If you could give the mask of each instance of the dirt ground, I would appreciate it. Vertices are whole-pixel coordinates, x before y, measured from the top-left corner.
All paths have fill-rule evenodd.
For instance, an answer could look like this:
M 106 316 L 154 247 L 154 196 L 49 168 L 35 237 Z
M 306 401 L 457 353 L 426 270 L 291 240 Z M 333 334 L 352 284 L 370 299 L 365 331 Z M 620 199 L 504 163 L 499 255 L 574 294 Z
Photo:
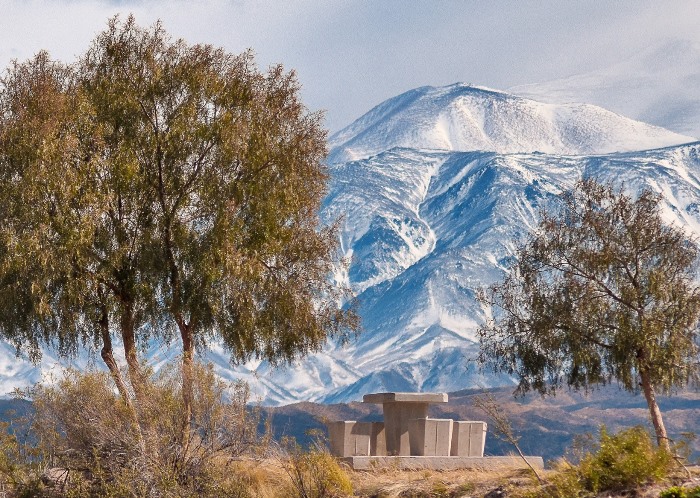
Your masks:
M 484 471 L 476 470 L 467 470 L 442 472 L 430 470 L 420 471 L 404 471 L 388 469 L 368 472 L 349 471 L 354 490 L 354 496 L 368 498 L 481 498 L 490 493 L 489 498 L 514 496 L 527 489 L 535 490 L 539 485 L 535 477 L 527 471 L 521 470 Z M 630 494 L 619 495 L 619 497 L 658 498 L 660 492 L 673 485 L 683 484 L 687 487 L 700 486 L 700 467 L 692 467 L 692 477 L 647 487 Z M 542 471 L 541 475 L 545 480 L 551 471 Z M 606 492 L 603 496 L 611 498 L 618 498 Z
M 344 466 L 343 470 L 352 482 L 353 497 L 364 498 L 485 498 L 515 498 L 529 491 L 536 491 L 540 485 L 535 477 L 529 471 L 508 469 L 498 470 L 456 470 L 446 471 L 424 470 L 401 470 L 393 468 L 377 469 L 370 471 L 354 471 Z M 274 458 L 261 461 L 245 463 L 236 470 L 248 475 L 249 481 L 259 483 L 254 494 L 260 498 L 280 498 L 297 494 L 289 487 L 290 483 L 289 475 L 281 459 Z M 683 485 L 689 488 L 700 486 L 700 466 L 695 466 L 690 468 L 692 474 L 689 478 L 680 473 L 676 479 L 626 493 L 617 495 L 608 493 L 602 494 L 600 498 L 658 498 L 660 492 L 674 485 Z M 539 471 L 542 478 L 546 480 L 555 472 L 550 470 Z

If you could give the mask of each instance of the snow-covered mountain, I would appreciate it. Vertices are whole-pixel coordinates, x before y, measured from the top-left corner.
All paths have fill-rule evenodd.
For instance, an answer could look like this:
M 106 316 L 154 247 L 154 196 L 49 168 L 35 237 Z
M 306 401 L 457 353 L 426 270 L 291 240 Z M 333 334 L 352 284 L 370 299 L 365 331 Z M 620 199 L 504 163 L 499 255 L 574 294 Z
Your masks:
M 627 116 L 660 126 L 676 132 L 700 138 L 700 43 L 684 40 L 669 40 L 659 45 L 653 45 L 623 61 L 601 69 L 554 80 L 512 87 L 508 91 L 521 96 L 541 101 L 561 104 L 573 102 L 584 102 L 598 105 Z
M 357 341 L 344 348 L 333 346 L 290 369 L 270 372 L 264 364 L 258 367 L 259 379 L 270 388 L 265 397 L 270 401 L 286 401 L 289 397 L 336 402 L 357 399 L 365 392 L 389 390 L 450 390 L 507 383 L 511 380 L 481 375 L 472 360 L 477 354 L 474 332 L 485 314 L 474 298 L 477 289 L 500 278 L 513 253 L 514 245 L 536 222 L 540 209 L 584 174 L 624 181 L 632 190 L 646 184 L 664 192 L 668 201 L 667 216 L 699 234 L 700 166 L 697 143 L 675 146 L 690 139 L 628 119 L 592 106 L 550 106 L 493 91 L 461 85 L 440 88 L 420 88 L 383 103 L 331 138 L 331 188 L 321 214 L 329 221 L 343 215 L 341 247 L 351 263 L 344 277 L 358 295 L 365 329 Z M 570 155 L 536 152 L 547 147 L 568 152 L 576 148 L 596 155 Z M 472 133 L 474 121 L 459 121 L 463 116 L 489 116 L 479 122 L 480 133 Z M 626 152 L 603 154 L 612 148 Z
M 623 117 L 600 107 L 584 104 L 546 104 L 494 90 L 461 84 L 456 84 L 445 87 L 423 87 L 405 93 L 386 101 L 331 137 L 329 162 L 336 163 L 365 158 L 396 147 L 458 151 L 491 151 L 503 154 L 541 152 L 551 154 L 596 154 L 653 148 L 693 141 L 693 137 L 680 135 L 658 127 Z
M 261 399 L 272 405 L 298 400 L 329 401 L 357 400 L 366 392 L 393 390 L 453 391 L 478 386 L 504 385 L 512 380 L 479 373 L 473 360 L 478 352 L 474 334 L 485 313 L 475 300 L 476 289 L 501 278 L 516 245 L 537 221 L 538 213 L 559 193 L 585 174 L 623 182 L 632 190 L 647 185 L 665 194 L 667 218 L 700 236 L 700 143 L 687 143 L 691 138 L 614 114 L 596 106 L 543 104 L 501 92 L 459 84 L 441 88 L 424 87 L 388 100 L 331 138 L 329 162 L 332 183 L 321 213 L 327 222 L 342 216 L 341 248 L 351 264 L 336 276 L 351 285 L 358 297 L 364 328 L 358 339 L 343 347 L 332 343 L 323 351 L 287 368 L 273 369 L 264 362 L 253 362 L 231 369 L 224 351 L 215 346 L 206 354 L 222 377 L 247 379 Z M 11 381 L 0 372 L 2 389 Z

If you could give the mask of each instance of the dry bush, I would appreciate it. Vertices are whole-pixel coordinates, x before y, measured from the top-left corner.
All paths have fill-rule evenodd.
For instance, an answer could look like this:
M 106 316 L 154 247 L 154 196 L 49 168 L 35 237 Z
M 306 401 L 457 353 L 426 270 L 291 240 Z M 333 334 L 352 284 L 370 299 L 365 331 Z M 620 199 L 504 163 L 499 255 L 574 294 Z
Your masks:
M 95 371 L 81 372 L 70 370 L 55 384 L 35 386 L 30 392 L 35 408 L 32 426 L 45 468 L 64 468 L 66 478 L 61 481 L 59 491 L 67 496 L 228 496 L 246 498 L 253 495 L 249 490 L 250 482 L 233 471 L 235 462 L 243 456 L 256 456 L 265 451 L 270 436 L 258 434 L 259 410 L 248 407 L 249 389 L 244 383 L 227 384 L 216 377 L 211 368 L 199 365 L 195 368 L 193 414 L 188 436 L 183 444 L 182 417 L 182 396 L 177 365 L 169 365 L 152 377 L 148 385 L 148 402 L 137 406 L 139 423 L 147 429 L 145 441 L 147 452 L 140 449 L 139 429 L 126 403 L 115 391 L 109 374 Z
M 291 485 L 285 496 L 297 498 L 339 498 L 353 495 L 353 490 L 351 480 L 347 473 L 339 464 L 335 457 L 330 454 L 325 445 L 317 440 L 315 445 L 306 452 L 293 440 L 287 439 L 283 441 L 284 454 L 282 458 L 282 464 L 289 477 Z

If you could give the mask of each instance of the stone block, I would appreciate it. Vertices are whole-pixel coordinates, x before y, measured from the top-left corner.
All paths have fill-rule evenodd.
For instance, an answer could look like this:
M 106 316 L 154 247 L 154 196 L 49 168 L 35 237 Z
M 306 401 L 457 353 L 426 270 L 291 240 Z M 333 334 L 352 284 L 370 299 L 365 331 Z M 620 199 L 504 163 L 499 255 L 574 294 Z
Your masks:
M 387 456 L 385 424 L 383 422 L 371 422 L 370 452 L 370 456 Z
M 332 422 L 327 424 L 329 435 L 330 450 L 333 455 L 341 457 L 360 456 L 370 456 L 371 441 L 373 436 L 373 422 L 342 421 Z
M 454 421 L 452 430 L 450 455 L 464 457 L 483 457 L 487 427 L 487 423 L 480 421 Z
M 440 419 L 422 418 L 409 420 L 410 455 L 415 456 L 450 456 L 452 436 L 452 425 L 453 421 L 450 419 Z

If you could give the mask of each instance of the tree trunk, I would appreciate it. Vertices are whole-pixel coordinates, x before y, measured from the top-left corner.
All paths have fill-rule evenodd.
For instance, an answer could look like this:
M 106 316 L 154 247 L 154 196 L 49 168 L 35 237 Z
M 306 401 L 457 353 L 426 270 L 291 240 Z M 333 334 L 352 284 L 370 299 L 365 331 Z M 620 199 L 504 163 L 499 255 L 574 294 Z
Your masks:
M 130 382 L 134 391 L 136 402 L 136 411 L 139 431 L 138 432 L 138 442 L 141 455 L 144 459 L 148 456 L 148 452 L 154 452 L 156 448 L 153 444 L 146 445 L 150 431 L 150 426 L 147 413 L 144 417 L 144 412 L 148 402 L 147 398 L 145 377 L 138 359 L 135 337 L 135 326 L 133 312 L 133 307 L 131 303 L 122 303 L 121 330 L 123 344 L 127 365 Z
M 655 390 L 650 378 L 649 372 L 642 368 L 640 371 L 641 383 L 644 394 L 648 405 L 652 423 L 654 427 L 657 439 L 658 446 L 666 450 L 670 453 L 670 445 L 666 430 L 663 422 L 662 415 L 656 400 Z
M 126 385 L 122 377 L 121 373 L 113 355 L 113 347 L 109 330 L 108 315 L 106 309 L 103 309 L 101 318 L 99 322 L 103 343 L 101 351 L 101 357 L 108 368 L 115 384 L 122 399 L 125 403 L 130 411 L 135 415 L 133 404 Z
M 194 344 L 191 327 L 184 323 L 180 322 L 179 324 L 183 345 L 182 374 L 183 417 L 182 422 L 182 439 L 183 453 L 186 453 L 190 442 L 190 428 L 192 416 L 193 390 L 193 374 L 194 352 Z
M 121 331 L 124 349 L 129 375 L 129 379 L 135 394 L 137 403 L 143 408 L 146 400 L 145 389 L 145 377 L 138 359 L 135 336 L 133 313 L 130 305 L 124 305 L 121 321 Z

